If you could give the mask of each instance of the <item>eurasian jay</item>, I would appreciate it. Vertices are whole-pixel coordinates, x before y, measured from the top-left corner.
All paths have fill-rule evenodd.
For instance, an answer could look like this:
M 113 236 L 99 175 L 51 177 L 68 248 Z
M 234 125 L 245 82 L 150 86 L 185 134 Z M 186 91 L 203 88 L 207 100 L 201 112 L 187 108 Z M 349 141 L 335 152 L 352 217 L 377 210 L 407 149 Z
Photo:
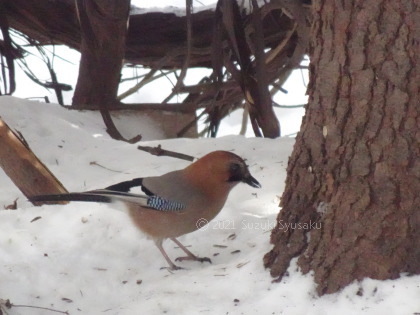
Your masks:
M 237 155 L 226 151 L 214 151 L 197 160 L 184 169 L 170 172 L 160 176 L 141 178 L 137 178 L 112 185 L 104 189 L 84 192 L 52 195 L 40 195 L 29 198 L 32 202 L 57 201 L 86 201 L 112 203 L 116 201 L 122 201 L 135 225 L 148 236 L 152 238 L 172 270 L 181 269 L 172 262 L 162 246 L 163 240 L 169 238 L 183 250 L 187 256 L 177 258 L 176 261 L 191 260 L 203 262 L 212 262 L 208 257 L 199 258 L 179 242 L 176 238 L 199 229 L 201 222 L 209 222 L 221 211 L 227 199 L 230 190 L 240 182 L 244 182 L 255 188 L 261 188 L 260 184 L 250 173 L 244 160 Z M 139 186 L 145 195 L 129 193 L 130 189 Z

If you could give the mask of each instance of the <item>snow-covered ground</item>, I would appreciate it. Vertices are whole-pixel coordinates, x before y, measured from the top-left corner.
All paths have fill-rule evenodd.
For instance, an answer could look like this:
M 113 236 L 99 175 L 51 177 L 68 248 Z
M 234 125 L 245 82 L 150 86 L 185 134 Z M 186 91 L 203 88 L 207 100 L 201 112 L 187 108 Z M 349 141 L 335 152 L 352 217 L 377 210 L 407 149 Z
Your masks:
M 18 210 L 0 210 L 0 299 L 9 299 L 13 304 L 45 307 L 74 314 L 412 314 L 420 313 L 420 276 L 406 277 L 391 281 L 366 280 L 352 284 L 339 293 L 317 297 L 312 275 L 302 275 L 294 262 L 289 269 L 289 275 L 279 283 L 273 283 L 268 271 L 263 268 L 262 257 L 271 247 L 269 243 L 270 230 L 274 225 L 286 173 L 287 160 L 294 142 L 291 137 L 272 140 L 227 136 L 215 139 L 187 139 L 143 141 L 142 145 L 157 146 L 199 157 L 216 149 L 230 150 L 247 159 L 251 172 L 262 184 L 262 189 L 254 189 L 246 185 L 240 185 L 232 192 L 224 209 L 216 219 L 205 228 L 180 238 L 195 254 L 211 257 L 213 263 L 182 262 L 185 270 L 171 272 L 163 268 L 166 263 L 154 244 L 133 227 L 127 215 L 106 205 L 79 203 L 73 203 L 63 206 L 33 207 L 0 169 L 0 207 L 12 204 L 17 197 Z M 32 149 L 71 192 L 99 188 L 134 177 L 157 175 L 187 166 L 188 162 L 167 157 L 159 157 L 137 150 L 137 146 L 110 139 L 106 133 L 99 113 L 70 111 L 56 105 L 25 101 L 10 97 L 0 97 L 0 115 L 11 127 L 20 131 Z M 128 130 L 132 124 L 133 133 L 147 134 L 149 139 L 161 132 L 144 123 L 123 122 Z M 48 310 L 15 307 L 7 310 L 8 314 L 58 314 Z M 173 259 L 182 253 L 169 242 L 163 244 Z

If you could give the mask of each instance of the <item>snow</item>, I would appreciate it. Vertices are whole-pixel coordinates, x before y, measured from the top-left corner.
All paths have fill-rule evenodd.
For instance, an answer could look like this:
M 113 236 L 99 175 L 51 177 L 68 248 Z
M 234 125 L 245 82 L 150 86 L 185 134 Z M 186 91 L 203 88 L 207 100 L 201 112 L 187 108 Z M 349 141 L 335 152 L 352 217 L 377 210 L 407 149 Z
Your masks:
M 199 157 L 216 149 L 230 150 L 247 159 L 251 172 L 262 184 L 261 190 L 239 184 L 231 194 L 224 209 L 217 218 L 204 228 L 179 239 L 196 254 L 210 257 L 213 263 L 181 262 L 186 269 L 174 272 L 162 268 L 166 263 L 154 244 L 133 226 L 125 213 L 100 204 L 72 203 L 68 205 L 33 207 L 1 170 L 0 177 L 0 207 L 11 204 L 18 197 L 18 210 L 0 210 L 1 227 L 0 232 L 0 299 L 9 299 L 14 304 L 46 307 L 75 314 L 360 314 L 412 314 L 420 312 L 420 276 L 403 276 L 396 280 L 380 281 L 369 279 L 351 284 L 339 293 L 317 297 L 312 274 L 302 275 L 294 259 L 288 271 L 289 275 L 279 283 L 273 283 L 268 271 L 263 268 L 262 257 L 272 247 L 269 243 L 270 230 L 274 225 L 286 174 L 287 161 L 294 143 L 293 138 L 262 139 L 227 136 L 216 139 L 185 139 L 142 141 L 142 145 L 155 146 L 160 144 L 163 148 Z M 159 157 L 137 150 L 137 146 L 110 139 L 106 133 L 99 113 L 70 111 L 57 105 L 26 101 L 11 97 L 0 97 L 0 115 L 9 125 L 22 133 L 31 148 L 69 190 L 76 191 L 99 188 L 134 177 L 157 175 L 187 166 L 188 162 L 167 157 Z M 124 123 L 127 130 L 149 134 L 149 140 L 161 132 L 143 121 L 134 125 L 134 121 Z M 47 310 L 15 307 L 6 311 L 10 314 L 57 314 Z M 182 253 L 168 240 L 163 244 L 173 259 Z
M 176 16 L 181 17 L 186 15 L 186 4 L 185 0 L 179 1 L 181 0 L 169 1 L 165 0 L 157 1 L 158 0 L 148 2 L 135 0 L 132 3 L 130 10 L 130 15 L 134 15 L 150 13 L 158 12 L 161 13 L 173 14 Z M 193 1 L 193 12 L 195 13 L 207 10 L 215 10 L 217 0 L 206 0 L 201 2 Z
M 137 15 L 151 13 L 160 13 L 173 14 L 176 16 L 181 17 L 186 15 L 186 14 L 185 4 L 183 8 L 172 6 L 162 7 L 158 7 L 140 8 L 133 6 L 131 6 L 130 11 L 130 15 Z M 215 10 L 215 5 L 210 5 L 206 6 L 194 7 L 193 12 L 195 13 L 207 10 Z
M 156 0 L 152 2 L 148 2 L 137 0 L 131 1 L 130 15 L 134 15 L 150 13 L 156 12 L 165 13 L 171 13 L 177 16 L 181 17 L 186 15 L 186 4 L 185 0 Z M 206 10 L 215 10 L 217 2 L 216 0 L 202 0 L 198 1 L 193 1 L 193 12 L 195 13 Z M 245 9 L 248 14 L 252 11 L 251 1 L 241 1 L 238 3 L 241 9 Z M 268 2 L 265 0 L 257 0 L 258 7 L 261 7 Z

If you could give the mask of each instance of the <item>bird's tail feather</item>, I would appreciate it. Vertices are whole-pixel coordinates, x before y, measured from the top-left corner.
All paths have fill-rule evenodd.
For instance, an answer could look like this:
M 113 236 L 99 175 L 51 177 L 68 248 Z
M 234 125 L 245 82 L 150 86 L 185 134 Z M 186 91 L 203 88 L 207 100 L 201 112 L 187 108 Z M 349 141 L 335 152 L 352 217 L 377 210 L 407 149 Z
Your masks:
M 112 191 L 104 189 L 96 190 L 80 193 L 53 194 L 51 195 L 41 195 L 33 196 L 28 199 L 32 202 L 42 202 L 57 203 L 65 201 L 99 202 L 104 203 L 111 203 L 115 201 L 121 201 L 157 211 L 172 212 L 177 212 L 182 211 L 185 207 L 185 205 L 179 202 L 167 199 L 157 196 L 147 196 L 134 194 L 118 191 Z
M 95 202 L 112 203 L 112 198 L 108 196 L 96 194 L 88 193 L 68 193 L 64 194 L 41 195 L 34 196 L 27 198 L 32 202 L 50 202 L 71 201 Z

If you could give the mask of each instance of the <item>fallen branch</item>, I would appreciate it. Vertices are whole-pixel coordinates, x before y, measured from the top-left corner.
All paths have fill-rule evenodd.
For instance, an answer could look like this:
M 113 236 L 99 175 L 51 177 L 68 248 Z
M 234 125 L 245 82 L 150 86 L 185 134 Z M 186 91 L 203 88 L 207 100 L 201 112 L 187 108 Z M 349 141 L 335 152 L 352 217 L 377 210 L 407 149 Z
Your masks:
M 189 161 L 193 161 L 195 158 L 192 156 L 181 153 L 176 152 L 167 150 L 161 148 L 161 144 L 156 147 L 144 146 L 139 146 L 137 147 L 138 149 L 149 153 L 153 155 L 160 156 L 167 156 L 185 160 Z
M 7 124 L 0 119 L 0 166 L 7 175 L 26 197 L 42 194 L 51 194 L 66 193 L 67 191 L 64 187 L 58 180 L 49 170 L 35 155 L 16 132 L 12 131 Z

